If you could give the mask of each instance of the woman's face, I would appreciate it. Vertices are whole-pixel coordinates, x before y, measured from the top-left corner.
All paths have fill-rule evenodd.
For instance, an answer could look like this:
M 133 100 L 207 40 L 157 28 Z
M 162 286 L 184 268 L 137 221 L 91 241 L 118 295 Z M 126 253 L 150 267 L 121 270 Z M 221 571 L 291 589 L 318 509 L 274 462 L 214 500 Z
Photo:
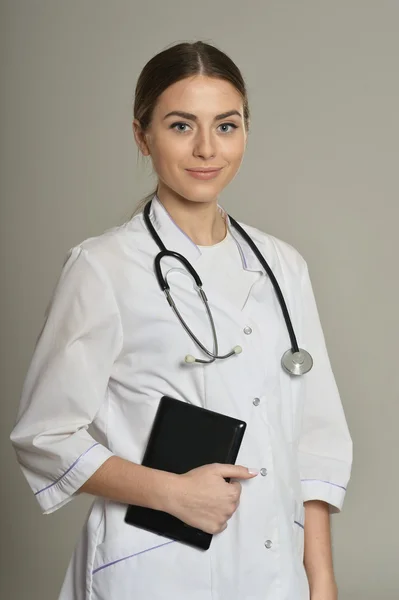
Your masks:
M 144 155 L 150 155 L 154 169 L 158 177 L 158 195 L 166 197 L 179 197 L 195 202 L 209 202 L 216 201 L 220 193 L 231 181 L 239 169 L 245 149 L 247 137 L 244 122 L 242 97 L 228 81 L 202 76 L 195 76 L 180 81 L 167 88 L 158 99 L 150 126 L 145 133 L 141 132 L 138 120 L 133 122 L 136 141 Z M 190 174 L 190 169 L 199 169 L 208 167 L 220 169 L 211 179 L 199 179 Z

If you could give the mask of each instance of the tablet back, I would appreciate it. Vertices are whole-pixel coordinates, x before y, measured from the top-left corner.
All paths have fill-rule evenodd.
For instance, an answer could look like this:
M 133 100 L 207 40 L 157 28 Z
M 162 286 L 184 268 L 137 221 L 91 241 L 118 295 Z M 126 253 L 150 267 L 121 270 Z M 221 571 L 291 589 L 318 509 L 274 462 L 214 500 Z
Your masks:
M 179 474 L 185 473 L 197 467 L 214 463 L 235 464 L 246 426 L 243 421 L 178 400 L 164 396 L 160 402 L 142 463 L 145 466 Z M 168 513 L 144 507 L 130 505 L 126 511 L 125 522 L 130 524 L 203 549 L 208 549 L 212 539 L 212 535 L 190 526 Z

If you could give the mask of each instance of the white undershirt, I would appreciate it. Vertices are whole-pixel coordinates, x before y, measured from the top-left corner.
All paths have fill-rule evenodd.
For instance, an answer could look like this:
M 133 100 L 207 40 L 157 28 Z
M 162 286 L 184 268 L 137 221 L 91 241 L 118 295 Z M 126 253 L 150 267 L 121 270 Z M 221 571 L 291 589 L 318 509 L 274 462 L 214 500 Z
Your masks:
M 209 290 L 216 289 L 219 295 L 226 297 L 241 311 L 246 301 L 252 286 L 261 276 L 260 272 L 248 271 L 243 268 L 242 259 L 236 243 L 231 233 L 227 229 L 227 235 L 222 241 L 214 245 L 208 246 L 198 246 L 202 254 L 198 260 L 196 266 L 203 283 L 204 290 L 211 301 Z

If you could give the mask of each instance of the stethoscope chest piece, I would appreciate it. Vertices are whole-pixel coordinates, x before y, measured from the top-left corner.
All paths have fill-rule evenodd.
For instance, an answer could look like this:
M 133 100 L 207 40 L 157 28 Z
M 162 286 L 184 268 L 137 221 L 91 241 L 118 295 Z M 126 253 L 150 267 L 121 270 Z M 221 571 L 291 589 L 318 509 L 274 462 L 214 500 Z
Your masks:
M 310 371 L 313 365 L 313 360 L 310 354 L 305 350 L 300 347 L 298 352 L 294 352 L 290 349 L 285 352 L 282 358 L 281 363 L 284 369 L 288 374 L 293 375 L 302 375 Z

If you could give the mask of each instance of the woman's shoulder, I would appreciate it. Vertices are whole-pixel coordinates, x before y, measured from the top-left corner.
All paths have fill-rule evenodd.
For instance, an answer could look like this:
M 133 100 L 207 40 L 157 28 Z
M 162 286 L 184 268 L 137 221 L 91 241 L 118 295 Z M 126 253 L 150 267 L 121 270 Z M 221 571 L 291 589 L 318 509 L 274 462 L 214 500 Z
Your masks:
M 83 239 L 78 245 L 85 250 L 92 252 L 101 252 L 101 250 L 110 250 L 115 247 L 122 247 L 128 243 L 134 242 L 136 235 L 143 231 L 141 214 L 138 214 L 118 225 L 112 226 L 97 235 Z
M 66 260 L 72 255 L 78 255 L 83 254 L 94 262 L 98 262 L 103 266 L 113 267 L 124 257 L 140 247 L 140 237 L 144 233 L 139 214 L 119 225 L 114 226 L 107 229 L 97 235 L 86 238 L 69 249 L 67 253 Z

